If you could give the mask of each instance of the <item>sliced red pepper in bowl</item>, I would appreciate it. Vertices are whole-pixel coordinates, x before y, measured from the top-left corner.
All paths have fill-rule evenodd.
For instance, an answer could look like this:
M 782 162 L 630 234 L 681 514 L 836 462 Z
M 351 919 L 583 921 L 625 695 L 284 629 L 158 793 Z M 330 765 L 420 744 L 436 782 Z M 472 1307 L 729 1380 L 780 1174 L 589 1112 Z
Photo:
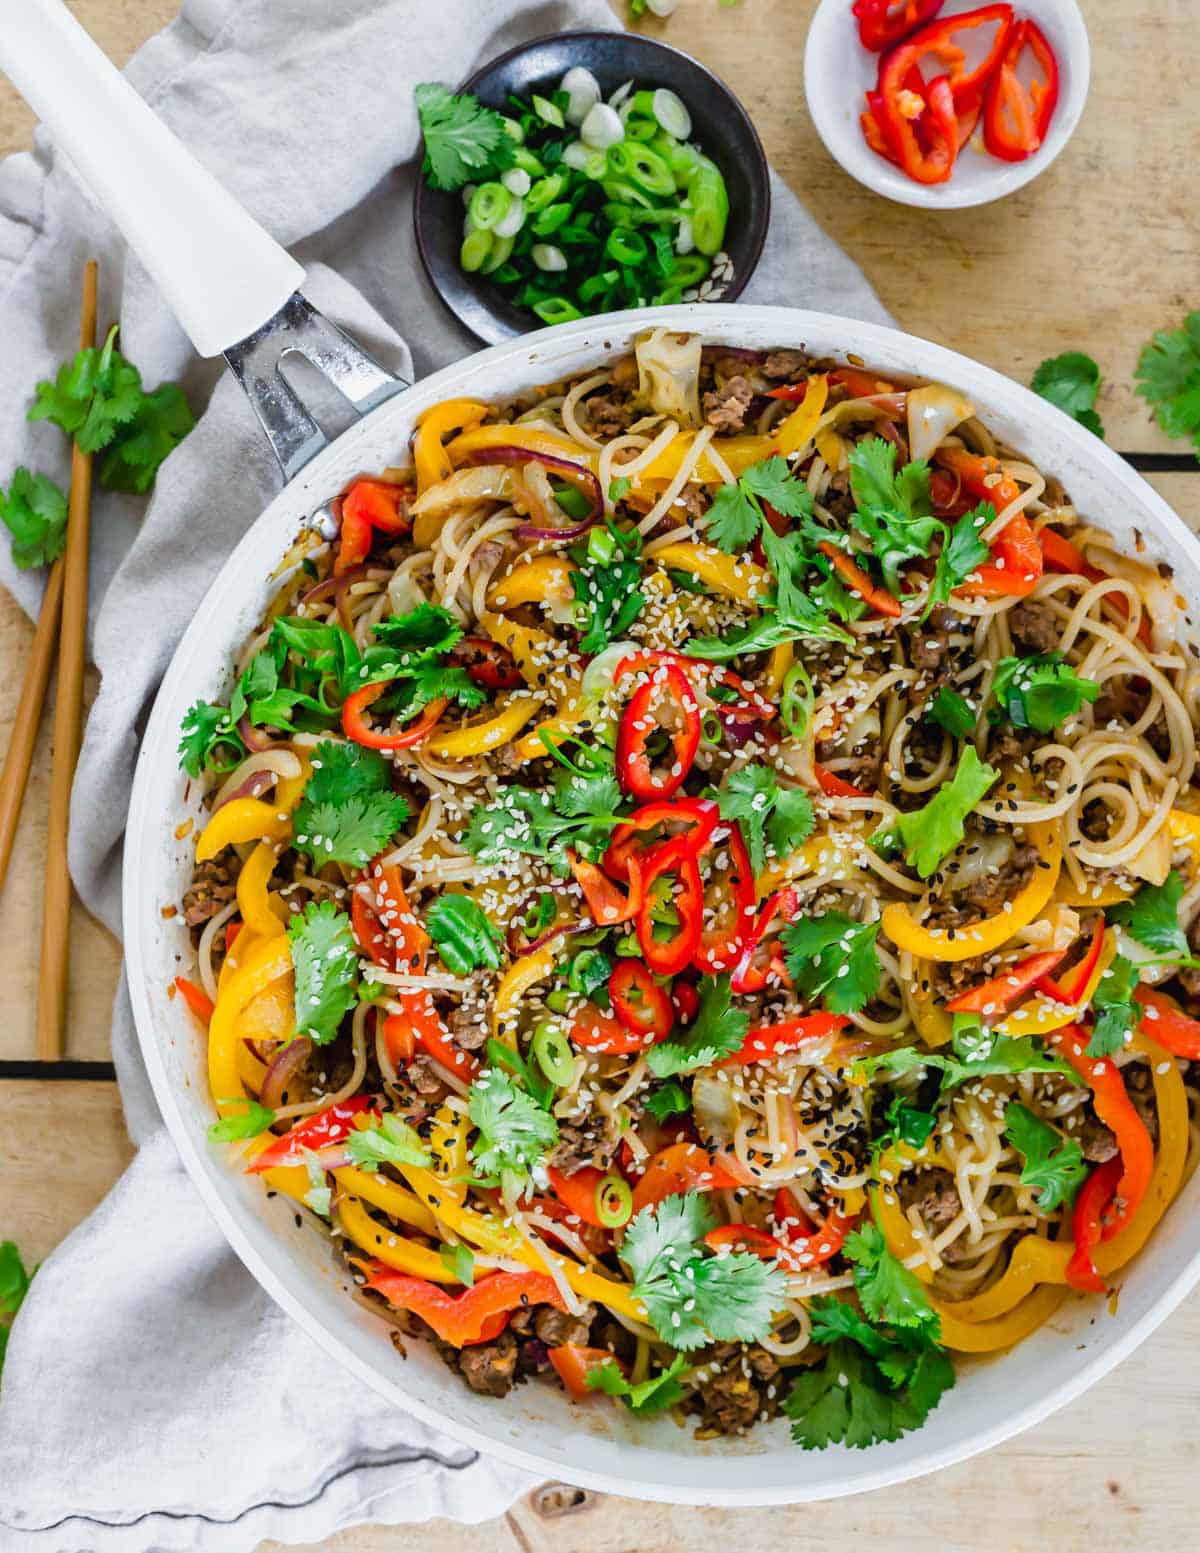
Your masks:
M 999 67 L 1004 57 L 1013 22 L 1013 6 L 1007 3 L 991 3 L 954 15 L 940 17 L 919 28 L 883 58 L 880 65 L 878 85 L 885 98 L 906 86 L 911 69 L 915 66 L 927 76 L 933 72 L 945 78 L 956 104 L 981 91 Z M 973 64 L 968 64 L 969 52 L 963 45 L 963 35 L 977 33 L 985 39 L 985 45 Z M 923 68 L 923 61 L 931 58 L 937 64 L 934 72 Z M 985 37 L 986 28 L 996 28 L 990 39 Z
M 305 1117 L 253 1158 L 246 1167 L 248 1173 L 261 1173 L 274 1168 L 302 1163 L 306 1150 L 316 1152 L 344 1142 L 361 1117 L 377 1105 L 373 1096 L 357 1095 L 327 1108 L 313 1116 Z
M 1096 1247 L 1106 1235 L 1105 1217 L 1116 1197 L 1123 1170 L 1120 1155 L 1095 1168 L 1087 1178 L 1077 1197 L 1072 1218 L 1072 1236 L 1075 1248 L 1066 1268 L 1067 1283 L 1081 1292 L 1103 1293 L 1106 1286 L 1094 1263 L 1093 1254 Z
M 799 898 L 795 891 L 784 887 L 770 896 L 759 911 L 731 980 L 731 990 L 738 995 L 752 994 L 763 990 L 775 965 L 776 944 L 767 947 L 765 964 L 762 950 L 776 929 L 794 920 L 799 908 Z
M 384 734 L 366 721 L 364 716 L 365 710 L 388 690 L 388 681 L 365 686 L 348 696 L 342 707 L 341 721 L 343 731 L 348 738 L 365 747 L 384 751 L 412 747 L 422 742 L 430 734 L 448 705 L 447 698 L 436 698 L 427 704 L 416 719 L 396 733 Z
M 1019 162 L 1033 155 L 1044 143 L 1057 102 L 1059 91 L 1059 69 L 1056 56 L 1044 34 L 1032 18 L 1022 18 L 1013 25 L 998 66 L 988 82 L 984 107 L 984 140 L 987 150 L 996 157 L 1009 162 Z M 1023 82 L 1019 72 L 1029 55 L 1036 70 L 1028 85 Z
M 958 129 L 953 96 L 946 76 L 939 76 L 930 83 L 924 109 L 910 115 L 908 106 L 911 95 L 901 84 L 900 77 L 892 87 L 884 86 L 879 93 L 883 119 L 882 130 L 889 143 L 895 148 L 898 165 L 913 180 L 926 186 L 948 181 L 954 168 L 958 150 Z M 923 135 L 919 137 L 915 119 L 919 119 Z
M 638 850 L 653 851 L 661 841 L 676 839 L 685 840 L 695 856 L 700 856 L 706 851 L 719 818 L 717 802 L 709 799 L 674 798 L 648 803 L 634 811 L 627 820 L 613 829 L 609 846 L 603 858 L 604 869 L 613 878 L 623 882 L 629 878 L 629 860 Z M 655 842 L 647 846 L 646 835 L 661 827 L 665 833 Z
M 366 559 L 371 547 L 375 530 L 397 536 L 407 533 L 412 525 L 407 513 L 407 501 L 413 494 L 410 489 L 378 480 L 362 479 L 355 482 L 341 499 L 341 523 L 339 547 L 333 570 L 335 576 L 339 576 Z
M 899 42 L 916 28 L 932 19 L 940 9 L 945 0 L 855 0 L 851 11 L 858 21 L 860 40 L 866 48 L 872 51 L 884 50 Z

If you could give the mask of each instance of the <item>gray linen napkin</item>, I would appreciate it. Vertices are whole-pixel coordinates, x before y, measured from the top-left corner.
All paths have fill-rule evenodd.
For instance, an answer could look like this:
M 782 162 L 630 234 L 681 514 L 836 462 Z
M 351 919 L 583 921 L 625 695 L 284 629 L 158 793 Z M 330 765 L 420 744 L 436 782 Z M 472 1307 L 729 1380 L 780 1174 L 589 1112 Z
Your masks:
M 477 1456 L 362 1391 L 271 1303 L 226 1246 L 186 1179 L 149 1091 L 123 987 L 114 1008 L 113 1047 L 136 1160 L 104 1203 L 43 1265 L 11 1336 L 0 1402 L 0 1549 L 201 1550 L 236 1553 L 266 1538 L 311 1542 L 353 1523 L 493 1518 L 532 1484 L 529 1476 Z M 398 371 L 422 375 L 475 349 L 428 289 L 411 241 L 416 80 L 458 81 L 477 63 L 538 33 L 616 24 L 602 0 L 443 0 L 434 8 L 403 0 L 185 0 L 182 16 L 136 55 L 127 73 L 154 108 L 266 227 L 310 267 L 306 294 Z M 85 257 L 100 257 L 104 308 L 122 320 L 124 347 L 150 382 L 181 379 L 202 415 L 197 429 L 164 466 L 151 504 L 98 494 L 92 556 L 93 650 L 103 681 L 86 733 L 75 789 L 71 864 L 82 899 L 114 932 L 119 930 L 119 873 L 126 806 L 140 729 L 165 666 L 196 605 L 236 541 L 277 489 L 279 475 L 238 388 L 213 362 L 199 362 L 145 274 L 46 140 L 0 167 L 0 323 L 6 392 L 0 396 L 0 480 L 19 462 L 67 479 L 67 452 L 57 431 L 22 420 L 22 394 L 75 350 L 77 285 Z M 814 307 L 886 322 L 888 317 L 859 272 L 775 179 L 773 229 L 747 300 Z M 39 602 L 41 577 L 13 572 L 8 546 L 0 542 L 0 577 L 32 613 Z

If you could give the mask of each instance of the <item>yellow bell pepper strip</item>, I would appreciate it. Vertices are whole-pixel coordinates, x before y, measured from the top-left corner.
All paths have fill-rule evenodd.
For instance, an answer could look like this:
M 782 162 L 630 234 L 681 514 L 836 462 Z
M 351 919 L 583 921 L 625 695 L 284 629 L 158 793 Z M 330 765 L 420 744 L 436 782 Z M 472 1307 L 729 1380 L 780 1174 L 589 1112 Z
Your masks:
M 555 662 L 555 641 L 549 634 L 535 627 L 530 627 L 487 609 L 480 617 L 479 624 L 490 638 L 509 653 L 526 684 L 535 689 L 545 687 L 549 670 Z
M 1172 809 L 1167 816 L 1167 828 L 1172 841 L 1184 843 L 1190 850 L 1193 876 L 1200 870 L 1200 815 L 1179 809 Z
M 828 379 L 823 373 L 808 378 L 805 396 L 799 407 L 779 423 L 770 439 L 773 450 L 785 456 L 790 456 L 799 452 L 814 435 L 825 407 L 828 395 Z
M 571 578 L 578 568 L 566 558 L 554 555 L 539 555 L 518 562 L 502 577 L 491 584 L 487 598 L 488 607 L 495 610 L 513 608 L 525 604 L 542 604 L 548 601 L 568 603 L 575 599 Z
M 854 869 L 851 850 L 830 836 L 815 836 L 794 849 L 785 859 L 765 869 L 756 879 L 756 893 L 761 902 L 792 879 L 802 874 L 826 872 L 835 868 L 843 879 Z
M 584 721 L 597 728 L 604 720 L 592 705 L 585 701 L 582 694 L 581 682 L 577 681 L 553 716 L 538 723 L 533 729 L 514 744 L 513 755 L 518 763 L 545 757 L 546 749 L 542 737 L 543 733 L 553 739 L 574 732 Z
M 515 1050 L 517 1046 L 518 1014 L 522 999 L 530 988 L 549 976 L 557 964 L 566 933 L 559 931 L 536 950 L 515 961 L 504 974 L 497 988 L 492 1012 L 493 1034 L 495 1039 Z
M 488 407 L 479 401 L 467 399 L 452 399 L 433 406 L 420 417 L 413 441 L 413 455 L 419 495 L 450 476 L 455 466 L 444 444 L 448 435 L 477 427 L 487 413 Z
M 928 929 L 917 923 L 908 904 L 903 902 L 890 903 L 883 911 L 881 925 L 885 934 L 896 946 L 921 958 L 947 963 L 972 958 L 998 950 L 1018 931 L 1034 921 L 1050 900 L 1058 880 L 1062 858 L 1061 838 L 1057 822 L 1049 822 L 1028 827 L 1029 840 L 1039 853 L 1039 863 L 1031 879 L 1002 912 L 968 927 L 942 930 Z
M 427 1235 L 437 1236 L 437 1226 L 433 1215 L 423 1202 L 407 1189 L 382 1176 L 348 1165 L 333 1170 L 334 1177 L 349 1196 L 376 1207 Z
M 910 1007 L 914 1025 L 927 1046 L 934 1049 L 947 1045 L 951 1039 L 953 1030 L 953 1018 L 936 1000 L 932 984 L 932 966 L 930 962 L 915 959 L 910 987 Z
M 1130 900 L 1138 886 L 1136 881 L 1110 880 L 1076 887 L 1065 870 L 1060 878 L 1054 894 L 1055 902 L 1068 907 L 1079 909 L 1101 909 Z
M 665 546 L 651 557 L 655 564 L 663 568 L 684 571 L 711 587 L 740 602 L 755 605 L 768 596 L 773 582 L 765 570 L 747 559 L 728 555 L 714 546 L 697 542 L 680 542 Z
M 824 408 L 828 386 L 824 375 L 811 378 L 805 400 L 768 435 L 744 434 L 717 439 L 713 444 L 714 451 L 737 478 L 752 465 L 777 453 L 788 456 L 799 451 L 812 436 Z M 693 448 L 696 433 L 688 432 L 675 437 L 667 446 L 636 478 L 638 484 L 648 481 L 671 481 Z M 707 452 L 702 452 L 694 467 L 693 478 L 700 483 L 720 483 L 723 478 Z M 578 459 L 578 449 L 570 455 Z
M 545 1272 L 545 1260 L 522 1239 L 516 1230 L 497 1219 L 450 1201 L 437 1178 L 420 1167 L 403 1165 L 401 1171 L 413 1189 L 433 1210 L 437 1217 L 464 1240 L 493 1255 L 518 1259 L 536 1271 Z M 637 1321 L 646 1321 L 645 1311 L 626 1285 L 587 1270 L 569 1259 L 548 1252 L 553 1264 L 578 1296 L 604 1305 Z
M 240 1042 L 263 1041 L 282 1043 L 291 1039 L 295 1031 L 294 989 L 292 976 L 288 975 L 279 978 L 268 987 L 251 999 L 237 1017 L 235 1025 L 237 1038 Z
M 290 833 L 290 819 L 276 804 L 253 798 L 234 798 L 223 804 L 215 813 L 199 836 L 196 846 L 196 862 L 209 861 L 227 846 L 253 841 L 282 839 Z
M 246 927 L 261 937 L 268 938 L 284 931 L 284 924 L 274 908 L 267 888 L 278 856 L 271 842 L 262 841 L 244 864 L 237 880 L 236 895 L 239 910 Z
M 458 1201 L 466 1198 L 466 1179 L 470 1172 L 468 1143 L 470 1131 L 469 1117 L 464 1113 L 444 1103 L 434 1115 L 427 1140 L 432 1159 L 431 1170 L 445 1194 Z
M 1045 1036 L 1063 1028 L 1079 1017 L 1080 1010 L 1089 1005 L 1099 983 L 1115 956 L 1116 946 L 1114 935 L 1110 931 L 1105 937 L 1099 958 L 1085 985 L 1077 1004 L 1065 1004 L 1041 994 L 1020 1008 L 1012 1011 L 996 1027 L 998 1033 L 1008 1036 Z
M 257 1096 L 261 1090 L 267 1067 L 245 1044 L 240 1038 L 234 1052 L 241 1082 L 250 1093 Z
M 446 759 L 464 759 L 486 754 L 511 741 L 536 713 L 541 703 L 535 697 L 515 695 L 482 721 L 468 722 L 451 729 L 436 732 L 425 740 L 424 750 L 435 757 Z
M 443 1262 L 439 1253 L 397 1234 L 371 1217 L 355 1197 L 346 1196 L 339 1199 L 336 1210 L 338 1224 L 345 1235 L 371 1256 L 394 1270 L 435 1282 L 456 1283 L 460 1280 Z
M 302 751 L 295 751 L 300 762 L 301 770 L 295 778 L 281 778 L 276 787 L 272 805 L 277 812 L 290 814 L 299 802 L 312 771 L 311 758 Z
M 596 456 L 584 450 L 568 438 L 536 428 L 506 423 L 474 427 L 465 431 L 448 444 L 445 451 L 451 465 L 456 468 L 471 460 L 475 454 L 498 448 L 517 448 L 561 458 L 575 464 L 595 470 Z
M 794 645 L 790 642 L 785 642 L 772 649 L 769 659 L 764 683 L 762 689 L 765 696 L 772 701 L 778 701 L 782 693 L 783 682 L 794 661 Z
M 939 1317 L 941 1340 L 944 1346 L 957 1352 L 976 1353 L 996 1352 L 1014 1346 L 1046 1322 L 1066 1299 L 1068 1292 L 1066 1288 L 1047 1285 L 1038 1288 L 1008 1314 L 991 1321 L 976 1323 L 965 1321 L 954 1314 L 954 1307 L 933 1299 L 930 1303 Z
M 252 999 L 282 977 L 292 973 L 290 946 L 286 935 L 279 935 L 255 943 L 226 984 L 220 988 L 209 1029 L 208 1068 L 211 1095 L 221 1116 L 236 1114 L 243 1091 L 236 1055 L 238 1041 L 237 1026 L 239 1016 Z

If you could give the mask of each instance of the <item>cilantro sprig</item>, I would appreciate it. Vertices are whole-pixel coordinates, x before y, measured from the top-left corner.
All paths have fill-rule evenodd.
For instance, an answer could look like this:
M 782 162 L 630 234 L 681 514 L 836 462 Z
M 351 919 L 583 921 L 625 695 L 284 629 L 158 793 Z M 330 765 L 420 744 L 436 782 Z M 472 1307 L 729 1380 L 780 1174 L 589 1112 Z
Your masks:
M 649 1048 L 645 1058 L 650 1069 L 658 1078 L 667 1078 L 713 1064 L 741 1048 L 749 1027 L 749 1015 L 742 1009 L 733 1007 L 729 975 L 703 976 L 697 984 L 699 1004 L 695 1018 L 687 1026 L 677 1027 L 669 1040 L 661 1041 Z
M 772 769 L 761 764 L 751 763 L 730 772 L 715 794 L 722 819 L 741 823 L 754 873 L 759 874 L 764 867 L 767 841 L 777 859 L 788 856 L 811 835 L 815 822 L 812 802 L 802 789 L 783 787 Z
M 813 999 L 823 995 L 828 1008 L 832 1013 L 844 1014 L 860 1011 L 878 990 L 880 967 L 876 952 L 879 923 L 860 923 L 842 913 L 829 912 L 797 921 L 784 928 L 782 938 L 786 953 L 786 967 L 801 997 Z
M 432 187 L 453 192 L 471 182 L 480 181 L 487 173 L 498 173 L 512 165 L 515 148 L 505 129 L 502 115 L 484 107 L 470 94 L 454 94 L 438 83 L 421 83 L 414 90 L 425 148 L 424 172 Z
M 869 1082 L 879 1077 L 894 1079 L 909 1073 L 937 1072 L 941 1074 L 940 1095 L 945 1094 L 971 1080 L 999 1075 L 1044 1072 L 1060 1074 L 1078 1083 L 1078 1078 L 1066 1060 L 1046 1051 L 1036 1038 L 1029 1036 L 1014 1037 L 992 1033 L 982 1035 L 969 1045 L 956 1039 L 952 1052 L 931 1052 L 922 1047 L 904 1046 L 860 1060 L 854 1067 L 855 1076 Z
M 1143 1010 L 1134 995 L 1139 981 L 1139 967 L 1118 952 L 1103 973 L 1092 996 L 1092 1005 L 1096 1015 L 1086 1054 L 1094 1058 L 1109 1056 L 1123 1049 L 1129 1037 L 1139 1024 Z
M 1027 728 L 1042 732 L 1051 732 L 1068 718 L 1076 715 L 1083 704 L 1096 702 L 1101 686 L 1096 682 L 1079 676 L 1073 667 L 1059 653 L 1047 653 L 1021 658 L 1004 656 L 997 663 L 991 689 L 1002 712 L 1015 728 Z
M 368 1171 L 378 1171 L 383 1164 L 427 1167 L 431 1162 L 431 1155 L 414 1128 L 397 1115 L 385 1114 L 367 1126 L 351 1130 L 347 1140 L 347 1148 L 352 1164 Z
M 472 1084 L 468 1099 L 468 1116 L 478 1132 L 470 1150 L 477 1177 L 492 1184 L 500 1183 L 506 1194 L 519 1192 L 527 1183 L 532 1169 L 558 1141 L 558 1127 L 554 1117 L 513 1081 L 511 1075 L 497 1066 L 485 1070 Z
M 664 1342 L 681 1351 L 693 1350 L 711 1341 L 755 1342 L 770 1331 L 773 1312 L 781 1306 L 786 1294 L 786 1276 L 777 1266 L 745 1252 L 713 1256 L 702 1243 L 704 1235 L 716 1227 L 716 1218 L 699 1193 L 666 1196 L 658 1205 L 644 1207 L 629 1223 L 619 1253 L 632 1274 L 632 1293 L 645 1307 L 649 1321 Z
M 445 965 L 453 974 L 466 975 L 482 967 L 497 969 L 501 962 L 502 935 L 477 902 L 467 895 L 444 893 L 434 900 L 425 913 L 425 925 Z
M 1156 333 L 1141 353 L 1136 369 L 1137 391 L 1153 408 L 1156 420 L 1169 437 L 1190 439 L 1200 458 L 1200 310 L 1189 314 L 1180 328 Z
M 677 1354 L 667 1368 L 637 1383 L 632 1383 L 627 1380 L 614 1360 L 609 1360 L 587 1373 L 586 1382 L 587 1387 L 621 1399 L 634 1415 L 645 1416 L 660 1412 L 674 1405 L 684 1397 L 685 1389 L 678 1378 L 688 1369 L 688 1360 L 681 1354 Z
M 1102 383 L 1098 364 L 1087 353 L 1072 351 L 1042 361 L 1033 374 L 1030 385 L 1036 393 L 1058 407 L 1100 438 L 1104 438 L 1104 428 L 1094 406 Z
M 308 1036 L 318 1045 L 326 1044 L 337 1035 L 342 1019 L 358 1002 L 358 955 L 349 917 L 328 901 L 313 901 L 287 926 L 295 979 L 295 1000 L 297 1033 Z
M 974 731 L 976 723 L 976 711 L 962 694 L 942 685 L 928 704 L 926 716 L 954 737 L 964 738 Z
M 405 797 L 391 792 L 388 765 L 379 753 L 357 745 L 323 741 L 313 750 L 312 772 L 295 812 L 293 841 L 298 849 L 309 852 L 318 865 L 332 860 L 353 867 L 363 867 L 384 848 L 412 813 Z
M 1175 961 L 1192 963 L 1191 947 L 1179 919 L 1179 907 L 1184 891 L 1184 881 L 1178 872 L 1172 870 L 1162 885 L 1143 885 L 1134 897 L 1111 908 L 1109 914 L 1111 920 L 1123 926 L 1137 942 L 1160 955 Z
M 18 568 L 26 569 L 50 564 L 62 554 L 66 542 L 67 498 L 57 484 L 44 474 L 32 474 L 25 466 L 15 469 L 7 495 L 0 489 L 0 518 L 12 536 L 14 561 Z
M 27 1271 L 15 1242 L 8 1240 L 0 1243 L 0 1371 L 2 1371 L 10 1327 L 28 1292 L 34 1273 Z
M 1045 1216 L 1061 1206 L 1070 1208 L 1088 1172 L 1080 1143 L 1075 1139 L 1069 1139 L 1019 1102 L 1010 1102 L 1005 1108 L 1005 1132 L 1009 1141 L 1022 1156 L 1021 1184 L 1036 1189 L 1038 1211 Z

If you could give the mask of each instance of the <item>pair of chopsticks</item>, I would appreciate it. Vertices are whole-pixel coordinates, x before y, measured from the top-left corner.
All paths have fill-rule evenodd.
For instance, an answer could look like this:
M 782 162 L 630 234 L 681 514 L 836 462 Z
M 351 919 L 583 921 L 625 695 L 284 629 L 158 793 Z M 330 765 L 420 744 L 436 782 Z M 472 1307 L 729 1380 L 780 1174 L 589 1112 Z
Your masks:
M 71 893 L 67 854 L 70 796 L 80 743 L 87 611 L 92 472 L 92 455 L 81 452 L 77 444 L 73 446 L 66 546 L 49 574 L 9 746 L 0 778 L 0 889 L 5 880 L 28 777 L 50 672 L 58 648 L 58 676 L 54 712 L 52 769 L 44 893 L 44 908 L 38 996 L 37 1056 L 45 1062 L 62 1057 L 66 1015 Z M 96 346 L 98 265 L 89 260 L 84 271 L 79 348 Z

